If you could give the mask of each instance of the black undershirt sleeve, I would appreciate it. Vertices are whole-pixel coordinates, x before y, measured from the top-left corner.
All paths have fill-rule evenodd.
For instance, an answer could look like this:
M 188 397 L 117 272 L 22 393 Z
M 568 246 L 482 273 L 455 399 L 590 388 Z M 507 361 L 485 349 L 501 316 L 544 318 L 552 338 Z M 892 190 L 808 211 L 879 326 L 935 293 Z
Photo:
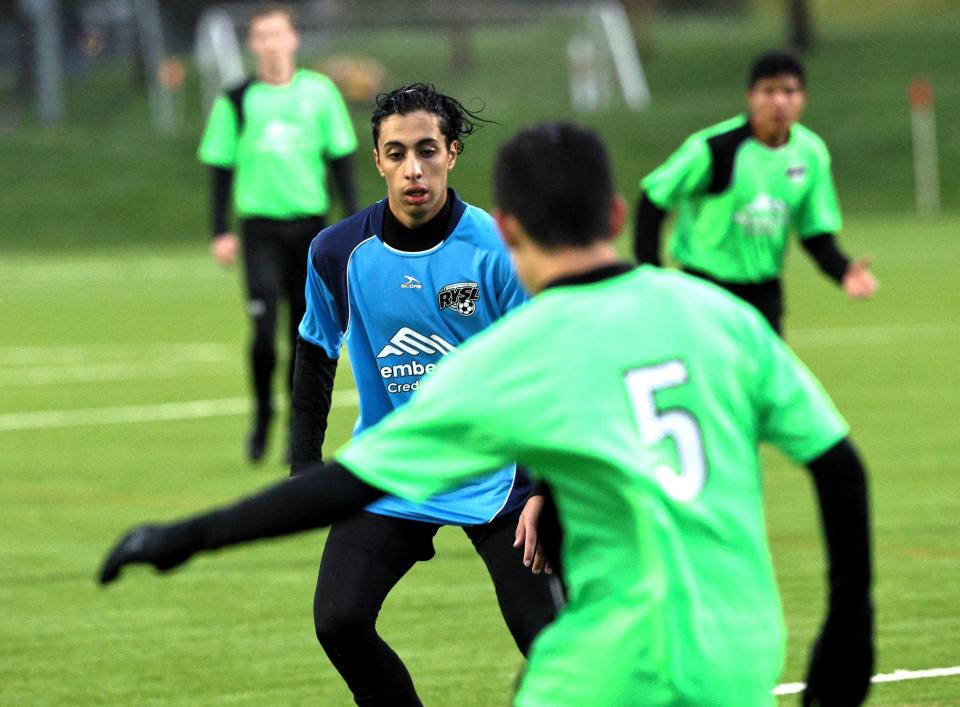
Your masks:
M 343 157 L 333 160 L 328 163 L 345 215 L 354 214 L 358 209 L 358 199 L 354 171 L 354 157 L 352 153 Z
M 149 564 L 162 571 L 167 571 L 181 565 L 199 551 L 207 551 L 256 540 L 291 534 L 315 528 L 325 527 L 354 514 L 382 496 L 384 492 L 362 481 L 339 463 L 324 464 L 318 463 L 307 467 L 302 474 L 269 487 L 234 504 L 173 523 L 144 525 L 131 529 L 110 552 L 100 569 L 99 580 L 102 585 L 117 580 L 126 564 Z
M 801 239 L 801 244 L 807 252 L 815 261 L 821 270 L 837 283 L 841 283 L 851 260 L 839 249 L 834 233 L 824 233 L 812 237 Z
M 828 620 L 832 617 L 862 618 L 865 613 L 872 613 L 870 590 L 872 579 L 868 500 L 866 474 L 860 458 L 849 439 L 845 438 L 825 453 L 807 465 L 812 474 L 818 500 L 828 554 L 829 602 Z
M 638 203 L 635 224 L 634 253 L 638 264 L 646 264 L 661 265 L 660 252 L 660 245 L 662 224 L 667 212 L 654 204 L 645 193 Z
M 187 522 L 194 525 L 198 549 L 212 550 L 257 539 L 275 537 L 326 526 L 362 510 L 365 506 L 383 496 L 384 492 L 362 481 L 339 463 L 317 463 L 303 468 L 303 473 L 229 506 L 197 517 Z
M 291 448 L 291 475 L 299 475 L 308 465 L 322 461 L 322 447 L 328 420 L 337 365 L 337 360 L 329 358 L 322 348 L 298 336 L 294 370 L 294 377 L 292 393 Z
M 212 236 L 216 237 L 221 234 L 229 232 L 228 213 L 231 196 L 234 173 L 232 169 L 217 167 L 211 167 L 211 223 L 213 231 Z
M 871 596 L 872 571 L 866 474 L 857 452 L 847 438 L 807 465 L 813 476 L 827 548 L 829 592 L 827 614 L 810 654 L 801 704 L 807 707 L 818 705 L 861 705 L 869 691 L 875 662 L 874 637 L 874 611 Z

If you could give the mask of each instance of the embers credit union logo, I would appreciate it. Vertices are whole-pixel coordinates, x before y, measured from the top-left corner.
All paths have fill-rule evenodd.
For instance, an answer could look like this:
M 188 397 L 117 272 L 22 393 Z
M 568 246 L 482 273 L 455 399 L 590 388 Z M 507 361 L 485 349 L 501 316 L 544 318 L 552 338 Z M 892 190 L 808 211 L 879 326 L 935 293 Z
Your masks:
M 403 327 L 392 337 L 390 341 L 377 355 L 377 359 L 392 356 L 431 354 L 437 353 L 444 355 L 455 350 L 455 346 L 436 334 L 424 335 L 408 327 Z

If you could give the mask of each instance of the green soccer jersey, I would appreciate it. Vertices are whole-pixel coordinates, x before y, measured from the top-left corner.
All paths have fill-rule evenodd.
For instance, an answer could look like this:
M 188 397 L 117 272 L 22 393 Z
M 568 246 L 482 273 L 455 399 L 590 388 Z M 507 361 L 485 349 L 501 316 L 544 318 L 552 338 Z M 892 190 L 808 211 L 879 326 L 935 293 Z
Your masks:
M 341 94 L 331 80 L 321 74 L 301 69 L 296 72 L 288 84 L 277 86 L 260 81 L 253 82 L 242 95 L 244 119 L 241 128 L 236 109 L 228 96 L 222 95 L 215 100 L 198 152 L 199 161 L 212 166 L 235 169 L 234 196 L 236 212 L 241 218 L 254 216 L 283 219 L 325 214 L 329 208 L 324 161 L 338 159 L 355 151 L 357 143 L 352 124 Z
M 516 704 L 527 706 L 769 705 L 785 652 L 783 619 L 766 540 L 757 449 L 760 440 L 773 442 L 799 463 L 817 457 L 845 436 L 848 428 L 814 378 L 751 308 L 715 286 L 683 274 L 648 266 L 591 284 L 560 286 L 547 290 L 447 357 L 407 405 L 342 448 L 336 458 L 363 480 L 394 495 L 419 501 L 517 459 L 553 491 L 564 533 L 563 558 L 570 603 L 535 642 Z
M 831 172 L 829 152 L 820 137 L 800 124 L 793 125 L 787 144 L 773 149 L 753 137 L 746 115 L 719 123 L 692 135 L 667 161 L 640 182 L 651 202 L 665 210 L 677 209 L 670 254 L 683 267 L 698 270 L 721 280 L 737 283 L 754 283 L 779 277 L 791 229 L 801 238 L 840 231 L 841 217 Z

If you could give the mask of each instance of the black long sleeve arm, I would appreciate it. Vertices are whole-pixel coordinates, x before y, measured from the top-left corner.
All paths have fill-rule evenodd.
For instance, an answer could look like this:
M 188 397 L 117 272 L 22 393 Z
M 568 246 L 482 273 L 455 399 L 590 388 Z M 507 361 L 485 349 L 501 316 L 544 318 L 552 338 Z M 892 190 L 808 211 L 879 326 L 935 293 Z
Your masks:
M 872 570 L 866 473 L 857 453 L 848 439 L 844 439 L 824 454 L 808 464 L 816 489 L 827 550 L 829 591 L 827 617 L 812 651 L 802 703 L 806 706 L 822 704 L 860 705 L 868 693 L 874 664 L 874 612 L 871 596 Z
M 315 528 L 326 527 L 338 520 L 352 515 L 382 496 L 384 492 L 362 481 L 341 464 L 333 463 L 307 465 L 297 477 L 279 483 L 232 505 L 191 519 L 187 523 L 193 525 L 197 534 L 198 549 L 211 550 L 259 539 L 291 534 Z
M 814 260 L 822 271 L 837 283 L 841 283 L 851 261 L 839 248 L 835 235 L 830 233 L 825 233 L 800 240 L 805 250 Z
M 186 562 L 193 554 L 203 550 L 213 550 L 254 540 L 291 534 L 315 528 L 325 527 L 358 511 L 383 495 L 382 491 L 363 482 L 344 467 L 336 463 L 312 465 L 302 474 L 269 487 L 232 505 L 167 525 L 144 525 L 129 531 L 114 548 L 101 567 L 99 581 L 104 585 L 118 578 L 123 567 L 128 564 L 150 564 L 163 572 Z
M 822 455 L 808 464 L 815 484 L 829 561 L 829 613 L 849 611 L 869 605 L 872 577 L 866 472 L 856 451 L 848 439 L 844 439 Z
M 358 198 L 356 184 L 354 164 L 354 155 L 350 154 L 329 162 L 329 167 L 338 192 L 341 204 L 345 215 L 354 214 L 358 209 Z
M 294 377 L 292 395 L 291 448 L 291 475 L 299 474 L 308 465 L 322 460 L 322 448 L 330 410 L 337 363 L 336 359 L 330 359 L 322 348 L 298 337 L 294 369 Z
M 229 231 L 228 218 L 229 206 L 231 197 L 234 174 L 234 170 L 217 167 L 211 167 L 211 218 L 212 236 L 215 237 Z
M 645 193 L 638 202 L 635 223 L 634 254 L 639 264 L 646 264 L 661 265 L 660 252 L 660 245 L 662 224 L 667 212 L 654 204 Z

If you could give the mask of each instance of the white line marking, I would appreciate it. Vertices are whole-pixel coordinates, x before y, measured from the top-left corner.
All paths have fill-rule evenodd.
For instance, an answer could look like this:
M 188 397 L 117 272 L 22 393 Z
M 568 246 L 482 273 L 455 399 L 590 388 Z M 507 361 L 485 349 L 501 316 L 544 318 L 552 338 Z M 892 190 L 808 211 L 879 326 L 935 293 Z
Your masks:
M 77 283 L 189 279 L 192 283 L 202 279 L 210 280 L 222 278 L 224 274 L 205 257 L 192 257 L 187 259 L 171 256 L 135 255 L 131 258 L 118 260 L 82 257 L 63 262 L 13 262 L 0 265 L 0 279 L 7 285 L 13 285 L 23 288 L 73 286 Z
M 871 683 L 880 683 L 953 676 L 960 675 L 960 665 L 955 667 L 918 670 L 907 670 L 899 669 L 889 674 L 878 674 L 871 679 Z M 773 690 L 773 695 L 780 695 L 799 694 L 805 687 L 805 683 L 786 683 L 778 686 Z
M 0 432 L 34 429 L 47 429 L 69 427 L 182 420 L 248 414 L 252 405 L 250 399 L 245 397 L 113 407 L 9 413 L 0 415 Z M 335 393 L 332 403 L 333 407 L 342 408 L 357 407 L 358 397 L 355 389 Z
M 218 342 L 156 342 L 130 344 L 122 343 L 47 345 L 18 345 L 0 346 L 0 366 L 28 366 L 88 363 L 102 363 L 106 360 L 180 360 L 204 362 L 218 362 L 240 355 L 241 345 Z
M 787 343 L 796 348 L 829 348 L 843 346 L 870 346 L 905 342 L 936 341 L 946 340 L 956 342 L 960 336 L 960 322 L 953 321 L 905 324 L 884 324 L 841 327 L 786 330 Z
M 215 365 L 226 375 L 235 376 L 234 367 L 227 368 L 218 362 L 204 361 L 184 361 L 147 363 L 110 362 L 69 366 L 13 367 L 6 368 L 0 367 L 0 387 L 13 387 L 73 383 L 110 382 L 172 378 L 203 375 L 208 378 L 212 375 L 208 367 Z

